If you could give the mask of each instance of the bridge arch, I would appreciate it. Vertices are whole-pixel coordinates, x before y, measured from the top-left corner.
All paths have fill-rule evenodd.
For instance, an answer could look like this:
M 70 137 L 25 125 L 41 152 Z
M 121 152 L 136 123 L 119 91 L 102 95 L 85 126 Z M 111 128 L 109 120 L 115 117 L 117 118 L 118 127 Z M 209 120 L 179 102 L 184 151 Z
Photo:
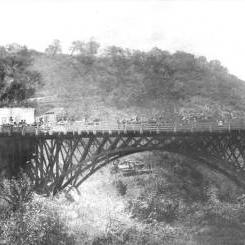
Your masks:
M 223 132 L 214 134 L 205 132 L 201 133 L 162 133 L 152 132 L 144 133 L 140 132 L 122 133 L 103 133 L 97 134 L 89 133 L 82 135 L 61 135 L 57 137 L 50 136 L 37 139 L 35 145 L 35 156 L 31 161 L 31 176 L 36 186 L 40 189 L 45 189 L 49 192 L 56 194 L 57 192 L 70 186 L 77 187 L 93 174 L 107 164 L 112 161 L 124 156 L 145 151 L 153 151 L 158 150 L 181 154 L 200 161 L 215 171 L 218 171 L 224 174 L 243 188 L 245 189 L 245 180 L 244 161 L 245 143 L 241 133 L 233 132 Z
M 198 154 L 189 153 L 170 150 L 166 148 L 161 148 L 153 147 L 151 148 L 130 149 L 126 149 L 113 152 L 109 153 L 109 158 L 107 154 L 106 154 L 101 158 L 97 161 L 91 162 L 88 166 L 87 171 L 80 172 L 79 177 L 76 181 L 74 187 L 77 188 L 92 175 L 105 166 L 109 164 L 113 161 L 121 158 L 127 156 L 138 153 L 149 151 L 158 151 L 172 153 L 184 156 L 194 160 L 202 165 L 206 166 L 209 170 L 217 172 L 222 175 L 226 177 L 239 187 L 245 190 L 245 176 L 243 173 L 237 172 L 237 169 L 230 167 L 230 163 L 225 160 L 209 156 L 205 156 Z

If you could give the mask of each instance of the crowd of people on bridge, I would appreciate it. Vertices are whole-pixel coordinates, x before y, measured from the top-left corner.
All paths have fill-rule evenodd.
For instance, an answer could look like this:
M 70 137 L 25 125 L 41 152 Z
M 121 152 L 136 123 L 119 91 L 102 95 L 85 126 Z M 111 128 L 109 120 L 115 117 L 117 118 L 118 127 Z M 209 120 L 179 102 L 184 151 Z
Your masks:
M 5 123 L 2 125 L 7 126 L 19 127 L 30 126 L 40 126 L 44 125 L 44 123 L 42 119 L 38 119 L 40 120 L 38 122 L 34 121 L 32 124 L 28 124 L 25 119 L 18 121 L 16 121 L 12 118 L 14 117 L 10 117 L 8 121 L 8 123 Z
M 215 124 L 219 126 L 221 126 L 226 123 L 228 122 L 235 121 L 242 121 L 242 119 L 232 115 L 234 114 L 219 115 L 213 116 L 207 115 L 204 113 L 171 113 L 173 114 L 167 116 L 159 115 L 152 116 L 148 118 L 144 117 L 135 116 L 130 118 L 117 119 L 117 124 L 120 125 L 140 124 L 144 123 L 146 124 L 167 125 L 172 124 L 187 125 L 201 123 L 206 123 Z
M 9 122 L 4 125 L 11 126 L 15 126 L 19 127 L 28 125 L 26 121 L 27 120 L 22 120 L 18 121 L 18 122 L 13 119 L 13 117 L 10 117 L 9 120 Z

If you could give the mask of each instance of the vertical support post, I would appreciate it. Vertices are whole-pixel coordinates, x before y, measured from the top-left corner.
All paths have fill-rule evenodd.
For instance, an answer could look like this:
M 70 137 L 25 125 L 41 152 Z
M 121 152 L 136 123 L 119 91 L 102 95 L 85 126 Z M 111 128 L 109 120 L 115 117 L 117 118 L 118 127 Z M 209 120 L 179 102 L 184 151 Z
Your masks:
M 159 123 L 157 123 L 157 134 L 161 133 L 160 132 L 159 127 Z
M 127 123 L 126 121 L 123 125 L 124 129 L 124 133 L 126 134 L 127 130 Z
M 37 127 L 35 129 L 35 134 L 36 136 L 39 135 L 39 125 L 37 123 Z
M 24 136 L 25 134 L 25 127 L 23 125 L 22 128 L 21 134 Z
M 174 124 L 174 132 L 177 132 L 177 126 L 175 121 Z
M 144 122 L 140 121 L 140 131 L 142 135 L 143 133 L 143 123 Z
M 8 131 L 8 135 L 11 136 L 11 126 L 10 126 Z

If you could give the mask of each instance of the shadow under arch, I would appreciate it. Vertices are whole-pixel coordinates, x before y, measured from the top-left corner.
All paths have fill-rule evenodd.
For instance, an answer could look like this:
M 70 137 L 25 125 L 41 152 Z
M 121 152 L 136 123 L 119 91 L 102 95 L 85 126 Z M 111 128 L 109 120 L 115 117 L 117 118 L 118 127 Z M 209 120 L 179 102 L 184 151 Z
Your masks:
M 79 167 L 78 167 L 75 180 L 73 184 L 73 187 L 77 188 L 86 180 L 96 172 L 107 165 L 114 161 L 123 157 L 131 155 L 136 153 L 157 151 L 173 153 L 187 157 L 199 162 L 201 164 L 206 166 L 209 170 L 214 171 L 218 173 L 223 175 L 233 182 L 236 186 L 245 191 L 245 174 L 242 172 L 238 172 L 236 168 L 227 161 L 211 156 L 203 155 L 199 153 L 190 152 L 175 150 L 171 148 L 165 147 L 159 147 L 153 146 L 155 147 L 144 147 L 134 148 L 128 147 L 121 149 L 116 149 L 112 151 L 108 152 L 104 152 L 87 162 L 88 164 L 83 168 L 79 170 Z

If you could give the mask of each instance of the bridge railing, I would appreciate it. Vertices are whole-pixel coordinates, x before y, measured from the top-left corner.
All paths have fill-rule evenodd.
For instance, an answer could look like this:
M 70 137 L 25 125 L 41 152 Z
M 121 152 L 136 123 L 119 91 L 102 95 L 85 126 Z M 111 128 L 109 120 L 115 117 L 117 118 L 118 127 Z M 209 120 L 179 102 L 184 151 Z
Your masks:
M 220 125 L 215 122 L 207 122 L 185 123 L 172 123 L 138 122 L 129 122 L 125 123 L 109 122 L 100 122 L 96 124 L 89 124 L 75 123 L 64 125 L 55 125 L 50 129 L 56 132 L 62 131 L 66 132 L 77 131 L 75 132 L 84 131 L 145 131 L 168 132 L 175 132 L 179 131 L 188 132 L 196 132 L 211 131 L 209 132 L 218 131 L 228 131 L 236 129 L 238 130 L 245 129 L 245 121 L 241 120 L 236 120 L 238 121 L 225 122 Z
M 0 126 L 0 134 L 20 134 L 24 135 L 26 134 L 59 133 L 57 132 L 63 133 L 74 132 L 79 133 L 84 131 L 91 132 L 111 132 L 115 131 L 120 132 L 127 132 L 134 131 L 143 132 L 145 131 L 152 132 L 214 132 L 236 130 L 240 130 L 245 129 L 245 120 L 232 120 L 234 121 L 226 122 L 219 124 L 216 122 L 198 122 L 194 123 L 174 122 L 170 123 L 154 122 L 128 122 L 124 123 L 110 122 L 104 122 L 85 124 L 86 123 L 76 122 L 60 125 L 56 123 L 47 125 L 37 126 L 22 126 L 6 125 Z

